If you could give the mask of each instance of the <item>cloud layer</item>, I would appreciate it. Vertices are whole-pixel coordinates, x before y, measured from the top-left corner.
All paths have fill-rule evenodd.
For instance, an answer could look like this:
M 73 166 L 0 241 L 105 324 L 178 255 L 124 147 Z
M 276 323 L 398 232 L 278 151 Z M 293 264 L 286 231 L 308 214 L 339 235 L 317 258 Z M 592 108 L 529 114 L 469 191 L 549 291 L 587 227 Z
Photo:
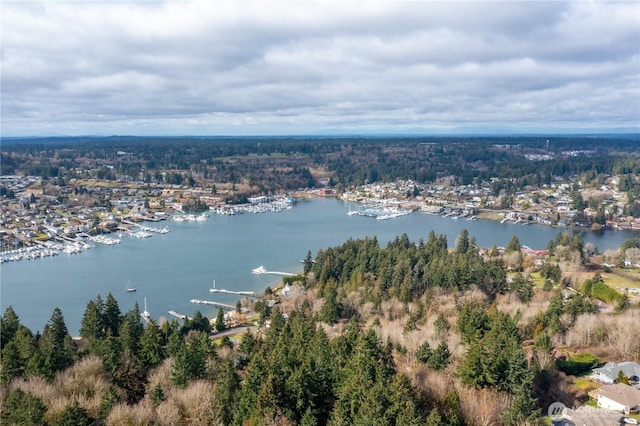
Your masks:
M 2 135 L 117 134 L 298 134 L 330 131 L 350 133 L 367 132 L 558 132 L 636 131 L 640 130 L 640 6 L 636 1 L 524 2 L 336 1 L 143 1 L 134 2 L 5 2 L 2 7 Z

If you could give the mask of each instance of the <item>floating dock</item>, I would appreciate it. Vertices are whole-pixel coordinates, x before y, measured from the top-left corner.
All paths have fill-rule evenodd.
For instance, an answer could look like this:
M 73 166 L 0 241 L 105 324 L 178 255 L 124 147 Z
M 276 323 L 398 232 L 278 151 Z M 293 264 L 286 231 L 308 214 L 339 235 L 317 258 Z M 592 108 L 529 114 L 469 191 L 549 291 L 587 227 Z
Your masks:
M 173 316 L 180 319 L 185 320 L 190 320 L 193 318 L 186 316 L 188 315 L 181 314 L 177 312 L 172 310 L 168 310 L 168 313 Z
M 228 309 L 235 310 L 236 308 L 235 306 L 219 302 L 211 301 L 196 299 L 191 299 L 191 303 L 200 304 L 210 305 L 217 306 Z
M 252 270 L 252 274 L 257 275 L 273 275 L 290 276 L 294 276 L 297 274 L 292 273 L 276 271 L 268 271 L 263 265 L 259 267 Z
M 224 289 L 220 289 L 212 288 L 209 291 L 212 293 L 221 293 L 239 295 L 249 296 L 256 297 L 256 292 L 250 291 L 236 291 Z

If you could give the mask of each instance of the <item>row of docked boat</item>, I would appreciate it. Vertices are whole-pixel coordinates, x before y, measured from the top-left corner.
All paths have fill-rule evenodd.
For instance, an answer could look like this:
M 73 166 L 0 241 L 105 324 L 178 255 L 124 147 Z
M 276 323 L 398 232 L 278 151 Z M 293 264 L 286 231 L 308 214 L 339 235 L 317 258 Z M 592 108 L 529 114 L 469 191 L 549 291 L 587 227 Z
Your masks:
M 56 256 L 62 253 L 73 254 L 83 251 L 91 247 L 92 246 L 81 241 L 66 241 L 64 242 L 45 242 L 40 245 L 31 247 L 27 247 L 6 251 L 0 254 L 0 263 L 4 263 L 25 260 L 31 260 L 49 257 Z
M 387 220 L 392 219 L 410 214 L 412 211 L 407 209 L 403 209 L 398 207 L 378 206 L 366 206 L 356 210 L 349 210 L 348 215 L 354 215 L 374 218 L 378 220 Z
M 140 230 L 147 233 L 151 233 L 164 234 L 169 233 L 169 229 L 166 227 L 162 228 L 158 228 L 141 225 L 139 225 Z
M 102 234 L 91 236 L 85 233 L 79 233 L 75 239 L 67 237 L 56 237 L 55 240 L 45 241 L 37 241 L 38 245 L 18 248 L 11 250 L 0 252 L 0 263 L 12 262 L 23 260 L 30 260 L 54 256 L 58 255 L 62 253 L 69 254 L 76 254 L 93 247 L 98 244 L 111 246 L 121 244 L 123 237 L 127 236 L 138 238 L 146 238 L 151 237 L 153 233 L 164 234 L 169 232 L 168 228 L 156 228 L 140 226 L 138 231 L 132 231 L 128 233 L 124 231 L 119 231 L 116 238 Z
M 205 212 L 199 215 L 191 214 L 186 214 L 176 215 L 172 216 L 172 220 L 176 222 L 203 222 L 207 220 L 208 216 L 209 215 Z
M 147 238 L 152 236 L 153 234 L 150 232 L 142 230 L 134 232 L 129 233 L 131 234 L 129 235 L 136 238 Z
M 107 245 L 116 245 L 121 243 L 121 240 L 117 238 L 113 238 L 105 236 L 106 235 L 95 235 L 88 238 L 93 242 L 102 244 Z
M 273 198 L 263 197 L 259 197 L 253 200 L 260 200 L 248 204 L 234 205 L 229 205 L 216 208 L 210 207 L 211 210 L 218 214 L 225 215 L 237 215 L 246 213 L 259 214 L 259 213 L 280 212 L 291 210 L 293 203 L 293 199 L 289 197 L 277 197 Z

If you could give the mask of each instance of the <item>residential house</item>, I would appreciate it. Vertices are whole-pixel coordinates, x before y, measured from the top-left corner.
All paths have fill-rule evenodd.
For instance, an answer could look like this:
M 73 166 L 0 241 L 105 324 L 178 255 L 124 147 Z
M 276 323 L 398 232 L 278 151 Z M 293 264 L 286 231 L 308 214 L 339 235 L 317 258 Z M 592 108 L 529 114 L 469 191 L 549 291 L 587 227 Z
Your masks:
M 586 425 L 595 426 L 607 426 L 618 425 L 622 424 L 623 414 L 605 410 L 596 410 L 588 406 L 584 406 L 573 409 L 569 408 L 564 408 L 562 418 L 552 419 L 551 424 L 554 426 L 582 426 Z
M 593 379 L 603 383 L 614 384 L 621 370 L 625 377 L 632 381 L 636 382 L 640 381 L 640 365 L 635 362 L 620 362 L 622 363 L 609 362 L 602 367 L 593 369 Z
M 620 383 L 610 385 L 604 384 L 599 390 L 597 403 L 600 408 L 621 412 L 628 414 L 631 410 L 636 411 L 640 410 L 640 390 L 634 388 L 628 385 Z

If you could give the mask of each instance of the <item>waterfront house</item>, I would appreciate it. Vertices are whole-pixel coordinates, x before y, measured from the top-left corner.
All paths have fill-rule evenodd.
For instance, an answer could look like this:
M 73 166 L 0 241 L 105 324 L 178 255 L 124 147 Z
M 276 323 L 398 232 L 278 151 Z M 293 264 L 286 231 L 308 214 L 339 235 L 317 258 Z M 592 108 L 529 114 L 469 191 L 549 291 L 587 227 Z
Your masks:
M 622 363 L 609 362 L 602 367 L 593 369 L 593 379 L 603 383 L 613 384 L 617 379 L 620 371 L 631 381 L 640 382 L 640 365 L 635 362 L 620 362 Z
M 627 414 L 640 410 L 640 390 L 634 388 L 628 385 L 620 383 L 618 383 L 611 385 L 603 385 L 599 390 L 597 403 L 600 408 L 621 412 Z

